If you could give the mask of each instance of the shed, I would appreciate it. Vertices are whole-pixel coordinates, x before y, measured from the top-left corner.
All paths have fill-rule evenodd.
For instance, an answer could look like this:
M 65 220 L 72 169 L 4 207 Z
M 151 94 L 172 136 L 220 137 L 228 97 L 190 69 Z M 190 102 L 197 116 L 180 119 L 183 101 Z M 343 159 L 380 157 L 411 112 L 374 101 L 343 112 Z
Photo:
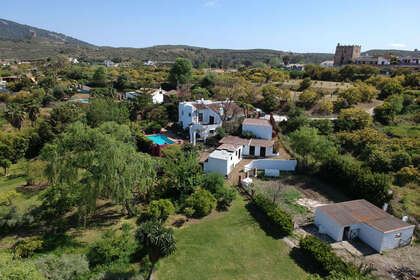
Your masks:
M 320 206 L 316 208 L 314 223 L 318 226 L 319 232 L 327 234 L 336 241 L 349 240 L 358 238 L 378 252 L 404 246 L 410 244 L 415 226 L 407 223 L 391 215 L 365 200 L 361 199 L 339 203 Z

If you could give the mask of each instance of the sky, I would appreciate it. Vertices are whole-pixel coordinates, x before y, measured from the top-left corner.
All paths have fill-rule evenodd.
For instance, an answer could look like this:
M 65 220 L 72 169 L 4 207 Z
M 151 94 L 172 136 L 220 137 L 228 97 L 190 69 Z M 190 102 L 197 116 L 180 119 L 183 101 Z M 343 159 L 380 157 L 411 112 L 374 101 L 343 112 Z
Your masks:
M 420 49 L 420 0 L 240 0 L 35 0 L 0 0 L 0 18 L 2 18 L 64 34 L 100 46 L 127 47 L 147 47 L 157 45 L 186 45 L 211 48 L 246 49 L 262 48 L 298 52 L 317 52 L 334 53 L 337 43 L 362 45 L 362 51 L 373 49 Z

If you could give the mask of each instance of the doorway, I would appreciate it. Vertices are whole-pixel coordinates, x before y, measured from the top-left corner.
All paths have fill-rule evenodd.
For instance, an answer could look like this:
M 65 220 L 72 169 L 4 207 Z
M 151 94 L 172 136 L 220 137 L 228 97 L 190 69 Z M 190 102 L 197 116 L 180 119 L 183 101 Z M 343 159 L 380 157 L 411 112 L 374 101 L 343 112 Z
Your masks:
M 348 226 L 346 227 L 345 227 L 343 232 L 343 236 L 342 240 L 347 240 L 349 239 L 349 235 L 350 227 Z
M 260 155 L 261 157 L 265 157 L 266 155 L 266 147 L 260 147 Z
M 209 119 L 209 124 L 214 124 L 214 116 L 210 116 Z
M 249 153 L 249 154 L 253 156 L 254 154 L 255 156 L 255 146 L 250 146 Z

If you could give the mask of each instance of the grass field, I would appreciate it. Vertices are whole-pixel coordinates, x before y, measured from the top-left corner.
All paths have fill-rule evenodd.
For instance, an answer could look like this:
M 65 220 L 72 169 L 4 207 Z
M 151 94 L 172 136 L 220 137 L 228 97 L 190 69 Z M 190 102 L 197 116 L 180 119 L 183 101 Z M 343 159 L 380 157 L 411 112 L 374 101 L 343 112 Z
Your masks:
M 303 269 L 299 267 L 289 255 L 290 249 L 284 242 L 264 231 L 246 206 L 247 202 L 240 197 L 233 204 L 230 210 L 193 224 L 174 230 L 177 242 L 177 250 L 175 254 L 161 261 L 155 277 L 160 280 L 167 279 L 175 280 L 180 279 L 186 280 L 215 279 L 221 280 L 228 279 L 268 279 L 272 280 L 279 279 L 292 279 L 297 280 L 306 278 L 307 274 Z

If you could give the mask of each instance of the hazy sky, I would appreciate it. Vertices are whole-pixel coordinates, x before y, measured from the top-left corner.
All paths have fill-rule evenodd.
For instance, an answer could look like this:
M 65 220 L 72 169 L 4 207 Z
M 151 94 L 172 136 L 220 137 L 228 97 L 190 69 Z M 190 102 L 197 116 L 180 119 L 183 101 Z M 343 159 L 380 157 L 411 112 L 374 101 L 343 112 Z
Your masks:
M 90 0 L 0 0 L 0 17 L 21 23 L 62 33 L 98 45 L 134 47 L 144 47 L 165 44 L 182 44 L 212 48 L 226 48 L 239 49 L 264 48 L 300 52 L 334 52 L 337 43 L 362 45 L 362 51 L 375 48 L 388 49 L 420 49 L 420 0 L 252 0 Z

